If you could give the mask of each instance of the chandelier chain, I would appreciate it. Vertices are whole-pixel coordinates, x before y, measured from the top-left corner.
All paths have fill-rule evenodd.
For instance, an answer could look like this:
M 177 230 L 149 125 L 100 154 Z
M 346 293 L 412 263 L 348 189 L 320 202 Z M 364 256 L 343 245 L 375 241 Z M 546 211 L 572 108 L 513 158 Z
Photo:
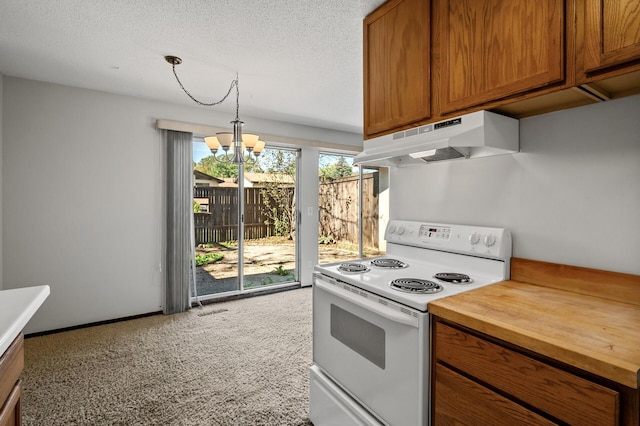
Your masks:
M 178 76 L 176 71 L 175 64 L 172 64 L 173 73 L 179 85 L 186 95 L 199 105 L 204 106 L 213 106 L 218 105 L 222 103 L 227 99 L 231 92 L 234 86 L 236 87 L 236 120 L 238 119 L 239 113 L 239 92 L 238 75 L 236 72 L 236 77 L 231 83 L 228 91 L 221 100 L 216 102 L 208 103 L 203 102 L 195 98 L 184 86 Z
M 174 76 L 180 87 L 187 96 L 198 105 L 210 107 L 218 105 L 224 102 L 230 95 L 235 86 L 236 92 L 236 113 L 235 120 L 231 121 L 233 128 L 232 141 L 227 140 L 230 132 L 225 132 L 217 133 L 215 137 L 210 140 L 204 139 L 213 154 L 214 160 L 225 163 L 236 163 L 241 164 L 246 161 L 243 153 L 244 149 L 244 137 L 242 131 L 243 122 L 239 118 L 239 79 L 237 71 L 234 81 L 232 80 L 228 90 L 224 97 L 218 101 L 209 103 L 201 101 L 191 94 L 184 86 L 177 74 L 176 65 L 182 64 L 182 59 L 176 56 L 168 55 L 164 59 L 172 65 L 172 69 Z M 264 147 L 264 142 L 257 139 L 257 135 L 250 135 L 254 138 L 247 141 L 247 150 L 251 159 L 250 153 L 253 153 L 255 161 Z M 224 152 L 221 157 L 216 156 L 217 151 L 221 145 Z M 225 142 L 217 140 L 224 135 Z M 230 148 L 233 148 L 233 154 L 228 153 Z M 260 141 L 261 145 L 256 146 Z

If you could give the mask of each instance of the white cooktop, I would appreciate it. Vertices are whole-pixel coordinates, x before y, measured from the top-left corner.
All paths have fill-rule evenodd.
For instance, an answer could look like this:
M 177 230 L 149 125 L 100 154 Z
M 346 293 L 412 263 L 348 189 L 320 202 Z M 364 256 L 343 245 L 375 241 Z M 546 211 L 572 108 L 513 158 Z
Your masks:
M 505 280 L 509 278 L 511 250 L 511 239 L 509 231 L 505 229 L 404 221 L 391 221 L 388 226 L 385 237 L 387 241 L 387 255 L 378 258 L 358 259 L 347 262 L 366 265 L 370 270 L 359 273 L 343 272 L 338 268 L 343 262 L 315 266 L 316 271 L 348 284 L 421 311 L 428 312 L 428 302 Z M 426 280 L 439 284 L 444 288 L 438 293 L 420 294 L 406 292 L 390 287 L 389 282 L 399 278 Z M 471 283 L 448 283 L 434 278 L 434 274 L 445 272 L 467 274 L 471 279 Z M 408 264 L 406 268 L 395 269 L 381 268 L 371 265 L 372 259 L 398 259 Z

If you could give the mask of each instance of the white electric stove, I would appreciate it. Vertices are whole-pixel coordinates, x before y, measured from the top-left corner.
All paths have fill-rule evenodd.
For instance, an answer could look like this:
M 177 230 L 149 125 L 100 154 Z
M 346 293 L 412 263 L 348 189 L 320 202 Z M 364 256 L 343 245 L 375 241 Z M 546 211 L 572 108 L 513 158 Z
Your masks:
M 429 302 L 438 299 L 509 279 L 511 251 L 511 234 L 505 228 L 394 220 L 388 224 L 386 232 L 387 254 L 381 257 L 315 266 L 314 278 L 313 347 L 314 364 L 311 368 L 310 418 L 315 426 L 332 425 L 428 425 L 430 420 L 429 395 L 430 319 L 428 313 Z

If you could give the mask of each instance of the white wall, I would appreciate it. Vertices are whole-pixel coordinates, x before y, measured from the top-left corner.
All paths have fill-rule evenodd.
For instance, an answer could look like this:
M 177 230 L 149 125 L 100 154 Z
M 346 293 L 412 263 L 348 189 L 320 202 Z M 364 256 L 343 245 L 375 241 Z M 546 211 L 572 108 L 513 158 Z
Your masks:
M 513 235 L 513 256 L 635 274 L 640 274 L 640 95 L 520 120 L 521 152 L 513 155 L 446 162 L 391 170 L 391 218 L 399 218 L 509 227 Z M 420 195 L 415 194 L 416 182 L 420 182 Z
M 2 158 L 3 122 L 3 85 L 4 79 L 2 74 L 0 74 L 0 290 L 3 290 L 3 280 L 2 278 L 3 274 L 2 251 L 2 231 L 3 227 L 2 225 L 3 221 L 2 216 L 2 189 L 3 185 L 2 176 Z
M 211 108 L 178 106 L 135 98 L 9 77 L 4 77 L 2 177 L 4 288 L 13 288 L 43 284 L 51 285 L 51 295 L 26 328 L 27 333 L 53 329 L 161 310 L 163 296 L 162 245 L 164 240 L 163 205 L 164 159 L 161 133 L 154 128 L 155 121 L 160 118 L 224 127 L 233 117 L 215 113 Z M 362 143 L 357 135 L 242 117 L 249 128 L 265 133 L 345 144 Z

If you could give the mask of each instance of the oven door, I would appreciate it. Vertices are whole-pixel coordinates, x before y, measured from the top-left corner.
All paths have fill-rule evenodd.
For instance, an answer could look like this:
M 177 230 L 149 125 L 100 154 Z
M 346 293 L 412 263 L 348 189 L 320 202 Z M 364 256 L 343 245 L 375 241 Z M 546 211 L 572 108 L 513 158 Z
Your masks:
M 428 425 L 428 358 L 429 350 L 427 314 L 409 309 L 396 303 L 361 290 L 322 274 L 315 273 L 313 295 L 313 358 L 315 364 L 361 404 L 386 423 L 392 425 Z

